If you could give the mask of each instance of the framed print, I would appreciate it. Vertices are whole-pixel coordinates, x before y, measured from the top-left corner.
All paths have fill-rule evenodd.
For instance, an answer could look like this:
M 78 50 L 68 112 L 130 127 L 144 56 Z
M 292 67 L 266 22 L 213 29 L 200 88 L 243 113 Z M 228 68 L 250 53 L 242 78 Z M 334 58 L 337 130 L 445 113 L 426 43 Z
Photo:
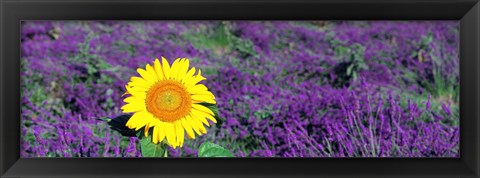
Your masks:
M 206 21 L 22 21 L 21 55 L 21 158 L 48 157 L 142 157 L 147 156 L 194 157 L 208 155 L 202 148 L 208 145 L 214 145 L 227 155 L 237 157 L 321 157 L 342 158 L 383 157 L 412 158 L 416 157 L 459 158 L 459 121 L 460 69 L 459 54 L 460 30 L 459 21 Z M 155 54 L 163 54 L 154 60 Z
M 2 1 L 1 102 L 1 177 L 115 177 L 119 176 L 136 177 L 209 177 L 214 176 L 235 177 L 479 177 L 479 166 L 478 59 L 480 5 L 475 0 L 453 1 L 337 1 L 153 1 L 72 1 Z

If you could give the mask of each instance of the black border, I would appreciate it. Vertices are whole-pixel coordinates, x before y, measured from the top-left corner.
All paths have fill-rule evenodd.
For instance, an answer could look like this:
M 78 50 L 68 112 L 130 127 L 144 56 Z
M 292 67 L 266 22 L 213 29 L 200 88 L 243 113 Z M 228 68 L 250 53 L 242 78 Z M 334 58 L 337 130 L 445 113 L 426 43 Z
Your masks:
M 341 177 L 480 177 L 480 130 L 479 120 L 480 84 L 479 80 L 480 38 L 480 4 L 478 0 L 321 0 L 166 0 L 155 1 L 151 0 L 113 0 L 0 0 L 0 39 L 1 43 L 0 78 L 0 177 L 166 177 Z M 206 159 L 90 158 L 63 159 L 59 158 L 47 159 L 37 158 L 19 159 L 19 115 L 20 111 L 19 72 L 20 45 L 19 36 L 21 20 L 156 20 L 154 19 L 178 20 L 312 20 L 460 20 L 461 28 L 461 48 L 460 52 L 461 66 L 461 90 L 460 103 L 461 113 L 460 152 L 461 158 L 425 158 L 421 159 L 385 158 L 328 158 L 314 159 L 282 158 L 266 159 L 258 158 Z

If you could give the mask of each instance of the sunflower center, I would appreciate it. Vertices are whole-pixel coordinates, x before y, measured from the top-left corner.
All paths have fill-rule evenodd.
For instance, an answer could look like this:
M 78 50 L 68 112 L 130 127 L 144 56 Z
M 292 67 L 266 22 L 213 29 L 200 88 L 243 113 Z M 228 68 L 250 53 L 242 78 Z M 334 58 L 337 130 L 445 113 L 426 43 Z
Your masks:
M 157 82 L 147 91 L 146 100 L 147 111 L 151 113 L 158 119 L 165 122 L 173 122 L 182 118 L 189 114 L 192 106 L 191 97 L 182 83 L 172 80 L 165 80 Z

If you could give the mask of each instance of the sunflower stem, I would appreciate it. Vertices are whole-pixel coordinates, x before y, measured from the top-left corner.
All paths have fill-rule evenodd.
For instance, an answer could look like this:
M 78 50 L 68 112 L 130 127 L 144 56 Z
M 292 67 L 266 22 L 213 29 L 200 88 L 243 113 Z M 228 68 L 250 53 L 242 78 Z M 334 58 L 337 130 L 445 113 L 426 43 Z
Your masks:
M 163 157 L 168 157 L 168 144 L 164 143 L 163 144 L 164 149 L 164 153 Z

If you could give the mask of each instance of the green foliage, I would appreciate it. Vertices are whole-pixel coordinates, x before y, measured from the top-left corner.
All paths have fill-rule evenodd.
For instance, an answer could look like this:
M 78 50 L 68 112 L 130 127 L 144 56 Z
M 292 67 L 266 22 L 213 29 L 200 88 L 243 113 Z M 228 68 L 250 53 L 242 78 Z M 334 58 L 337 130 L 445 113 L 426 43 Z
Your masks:
M 459 82 L 457 76 L 453 75 L 445 75 L 445 71 L 442 71 L 447 67 L 444 61 L 448 59 L 443 59 L 439 56 L 435 55 L 429 47 L 433 43 L 437 43 L 430 32 L 428 35 L 422 37 L 418 44 L 419 50 L 412 53 L 411 57 L 417 57 L 419 62 L 427 63 L 431 63 L 431 70 L 427 72 L 429 77 L 423 77 L 420 75 L 416 75 L 414 71 L 407 71 L 405 68 L 404 74 L 404 78 L 409 82 L 418 83 L 419 87 L 423 88 L 432 95 L 433 101 L 432 100 L 433 105 L 437 103 L 439 105 L 443 103 L 459 103 Z M 454 115 L 458 113 L 457 110 L 459 109 L 451 108 Z
M 115 81 L 113 78 L 107 75 L 102 75 L 101 71 L 117 71 L 120 67 L 113 67 L 102 58 L 98 55 L 91 52 L 90 42 L 92 38 L 97 34 L 91 32 L 86 38 L 84 42 L 79 44 L 78 47 L 79 53 L 72 57 L 70 59 L 72 63 L 77 64 L 81 66 L 85 65 L 87 72 L 87 78 L 83 78 L 75 77 L 73 79 L 75 83 L 88 83 L 89 81 L 93 81 L 106 84 L 111 84 Z
M 258 56 L 253 47 L 253 42 L 247 39 L 243 39 L 234 35 L 232 32 L 232 27 L 230 22 L 219 22 L 215 28 L 213 32 L 197 32 L 187 33 L 182 35 L 191 42 L 194 47 L 198 49 L 206 49 L 213 50 L 214 54 L 221 56 L 225 53 L 229 53 L 234 51 L 238 52 L 242 56 Z
M 224 148 L 216 144 L 209 142 L 205 142 L 199 147 L 198 152 L 198 157 L 232 157 L 234 156 L 231 152 Z
M 32 93 L 31 99 L 32 103 L 38 104 L 36 103 L 41 103 L 46 100 L 49 99 L 47 95 L 45 95 L 46 92 L 44 90 L 42 86 L 38 85 L 38 83 L 33 84 L 35 85 L 28 85 L 31 86 L 36 86 L 36 90 L 33 90 L 33 95 Z
M 165 143 L 160 143 L 154 144 L 152 141 L 152 139 L 151 134 L 147 137 L 142 137 L 140 140 L 142 156 L 145 157 L 167 157 L 167 144 Z
M 426 101 L 428 100 L 428 94 L 426 93 L 421 94 L 409 93 L 404 93 L 402 98 L 401 96 L 400 101 L 400 107 L 401 105 L 403 109 L 404 108 L 406 114 L 408 111 L 408 101 L 409 101 L 413 104 L 417 105 L 421 110 L 425 109 L 426 105 Z M 444 101 L 447 99 L 443 96 L 431 96 L 430 103 L 430 108 L 433 112 L 434 113 L 441 113 L 446 114 L 443 112 L 442 105 L 446 102 L 451 102 L 449 101 Z M 459 106 L 457 105 L 451 105 L 450 109 L 452 113 L 453 114 L 449 117 L 444 117 L 450 119 L 442 121 L 445 124 L 452 126 L 458 126 L 459 122 L 458 118 L 460 117 Z M 424 113 L 420 118 L 415 118 L 416 121 L 431 122 L 433 118 L 432 113 L 426 112 L 428 113 Z
M 118 131 L 121 135 L 129 137 L 133 137 L 138 135 L 135 134 L 142 131 L 136 131 L 127 127 L 126 124 L 131 117 L 133 115 L 128 114 L 124 114 L 116 117 L 112 119 L 108 118 L 99 118 L 99 120 L 106 121 L 112 130 Z
M 441 71 L 440 72 L 436 66 L 432 71 L 433 75 L 433 82 L 430 82 L 426 80 L 422 80 L 422 83 L 425 87 L 425 89 L 435 96 L 439 96 L 456 95 L 454 96 L 449 96 L 457 99 L 454 100 L 458 100 L 458 95 L 456 91 L 457 90 L 459 89 L 458 84 L 458 83 L 455 78 L 450 78 L 446 79 L 442 76 Z
M 350 53 L 349 64 L 346 71 L 346 75 L 356 80 L 358 75 L 359 71 L 368 69 L 368 67 L 366 63 L 365 62 L 364 56 L 365 52 L 365 47 L 359 44 L 354 44 L 351 49 Z
M 430 43 L 432 43 L 434 39 L 433 40 L 433 35 L 434 34 L 430 33 L 426 36 L 423 36 L 421 39 L 421 48 L 426 48 L 428 47 Z
M 330 33 L 327 37 L 330 45 L 334 53 L 336 58 L 337 58 L 343 61 L 339 65 L 335 66 L 335 73 L 338 77 L 335 82 L 333 86 L 341 87 L 351 82 L 349 80 L 357 80 L 360 71 L 368 70 L 368 66 L 365 60 L 365 47 L 360 44 L 356 43 L 352 45 L 347 45 L 343 42 L 335 38 L 334 37 L 334 33 Z

